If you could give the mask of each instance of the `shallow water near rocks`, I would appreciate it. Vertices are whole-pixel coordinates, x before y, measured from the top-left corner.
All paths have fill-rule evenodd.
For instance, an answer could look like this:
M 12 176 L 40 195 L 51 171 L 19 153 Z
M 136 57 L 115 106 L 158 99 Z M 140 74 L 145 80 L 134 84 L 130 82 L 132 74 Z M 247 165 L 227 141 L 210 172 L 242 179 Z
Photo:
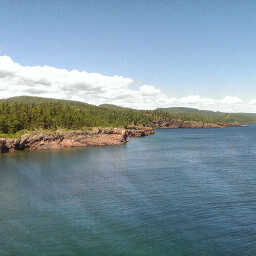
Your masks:
M 85 148 L 50 151 L 20 152 L 0 155 L 0 255 L 160 255 L 256 255 L 256 126 L 222 129 L 188 129 L 156 130 L 156 135 L 140 138 L 132 138 L 125 146 Z

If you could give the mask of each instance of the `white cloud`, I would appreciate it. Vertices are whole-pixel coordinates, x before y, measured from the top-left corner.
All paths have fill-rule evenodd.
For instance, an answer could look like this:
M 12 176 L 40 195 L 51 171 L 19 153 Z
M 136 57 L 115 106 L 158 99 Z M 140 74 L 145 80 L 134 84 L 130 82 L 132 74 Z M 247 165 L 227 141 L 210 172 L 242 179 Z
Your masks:
M 9 56 L 0 56 L 0 98 L 6 98 L 14 96 L 26 95 L 65 99 L 69 99 L 81 101 L 96 105 L 107 103 L 128 107 L 140 109 L 154 109 L 160 107 L 189 107 L 209 110 L 229 112 L 256 112 L 256 98 L 247 103 L 235 96 L 227 96 L 222 99 L 201 98 L 199 95 L 191 95 L 180 98 L 171 98 L 162 92 L 161 89 L 153 85 L 141 85 L 138 90 L 131 89 L 133 82 L 133 78 L 125 78 L 122 76 L 106 76 L 96 73 L 89 73 L 82 71 L 74 70 L 70 71 L 47 66 L 22 66 L 14 62 Z
M 142 94 L 143 95 L 147 96 L 151 96 L 160 95 L 161 93 L 161 89 L 154 87 L 156 86 L 146 85 L 142 85 L 144 86 L 140 86 L 140 90 Z
M 227 97 L 223 98 L 224 99 L 219 102 L 221 103 L 231 105 L 235 104 L 239 104 L 244 103 L 242 102 L 244 101 L 237 97 L 227 96 L 226 96 Z
M 249 103 L 249 104 L 254 105 L 256 105 L 256 99 L 252 99 Z
M 214 100 L 209 98 L 202 98 L 198 95 L 189 95 L 191 96 L 183 97 L 177 101 L 181 104 L 203 105 L 205 104 L 208 105 L 214 104 Z

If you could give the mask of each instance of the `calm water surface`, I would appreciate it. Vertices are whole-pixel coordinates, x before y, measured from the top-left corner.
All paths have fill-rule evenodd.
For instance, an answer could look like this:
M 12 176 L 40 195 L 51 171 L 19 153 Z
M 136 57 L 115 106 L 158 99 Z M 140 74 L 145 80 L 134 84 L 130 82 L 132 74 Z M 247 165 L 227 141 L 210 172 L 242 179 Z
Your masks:
M 223 129 L 194 129 L 157 130 L 155 135 L 142 138 L 131 139 L 126 145 L 117 147 L 82 148 L 53 151 L 22 152 L 0 155 L 0 255 L 120 255 L 175 255 L 256 255 L 256 126 Z

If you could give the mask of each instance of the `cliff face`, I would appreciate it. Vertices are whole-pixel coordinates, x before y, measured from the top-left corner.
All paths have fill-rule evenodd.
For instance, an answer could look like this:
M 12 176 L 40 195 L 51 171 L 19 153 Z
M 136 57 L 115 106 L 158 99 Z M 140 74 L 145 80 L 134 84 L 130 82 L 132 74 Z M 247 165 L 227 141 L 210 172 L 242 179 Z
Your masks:
M 0 138 L 0 153 L 12 152 L 16 150 L 40 150 L 61 149 L 71 147 L 80 147 L 103 146 L 114 146 L 121 145 L 127 142 L 127 137 L 142 136 L 146 136 L 149 134 L 153 133 L 153 129 L 145 127 L 142 129 L 129 129 L 125 130 L 116 128 L 117 129 L 95 129 L 92 131 L 59 131 L 55 133 L 47 132 L 30 132 L 25 134 L 19 139 L 6 139 Z
M 77 147 L 100 146 L 104 146 L 121 145 L 125 143 L 123 131 L 122 129 L 112 129 L 114 130 L 106 129 L 96 129 L 93 131 L 71 131 L 67 132 L 63 131 L 60 131 L 56 133 L 44 132 L 32 132 L 24 134 L 20 139 L 0 139 L 0 153 L 11 152 L 17 150 L 39 150 L 60 149 L 70 147 Z
M 225 128 L 229 126 L 228 124 L 223 124 L 205 123 L 193 121 L 187 121 L 168 119 L 162 119 L 154 122 L 153 123 L 154 127 L 157 128 Z
M 127 131 L 128 137 L 136 137 L 147 136 L 151 134 L 154 134 L 154 129 L 151 127 L 135 126 L 130 126 L 132 127 L 128 127 L 126 131 Z

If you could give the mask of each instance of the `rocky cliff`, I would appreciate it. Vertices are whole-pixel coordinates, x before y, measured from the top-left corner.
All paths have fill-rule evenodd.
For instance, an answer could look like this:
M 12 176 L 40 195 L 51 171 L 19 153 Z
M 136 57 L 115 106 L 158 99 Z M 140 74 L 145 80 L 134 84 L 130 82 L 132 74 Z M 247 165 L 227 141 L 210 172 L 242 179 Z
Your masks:
M 10 138 L 6 139 L 0 138 L 0 153 L 4 153 L 11 152 L 18 150 L 40 150 L 61 149 L 71 147 L 80 147 L 103 146 L 112 146 L 121 145 L 127 142 L 128 137 L 141 136 L 146 136 L 152 133 L 153 129 L 145 127 L 139 130 L 133 129 L 128 129 L 126 130 L 117 128 L 113 129 L 108 128 L 104 129 L 96 129 L 96 128 L 92 131 L 58 131 L 55 133 L 45 131 L 37 132 L 30 132 L 22 135 L 20 139 L 14 139 Z
M 154 134 L 154 129 L 152 127 L 136 126 L 130 126 L 129 128 L 128 126 L 126 132 L 127 130 L 128 137 L 136 137 L 147 136 L 151 134 Z

